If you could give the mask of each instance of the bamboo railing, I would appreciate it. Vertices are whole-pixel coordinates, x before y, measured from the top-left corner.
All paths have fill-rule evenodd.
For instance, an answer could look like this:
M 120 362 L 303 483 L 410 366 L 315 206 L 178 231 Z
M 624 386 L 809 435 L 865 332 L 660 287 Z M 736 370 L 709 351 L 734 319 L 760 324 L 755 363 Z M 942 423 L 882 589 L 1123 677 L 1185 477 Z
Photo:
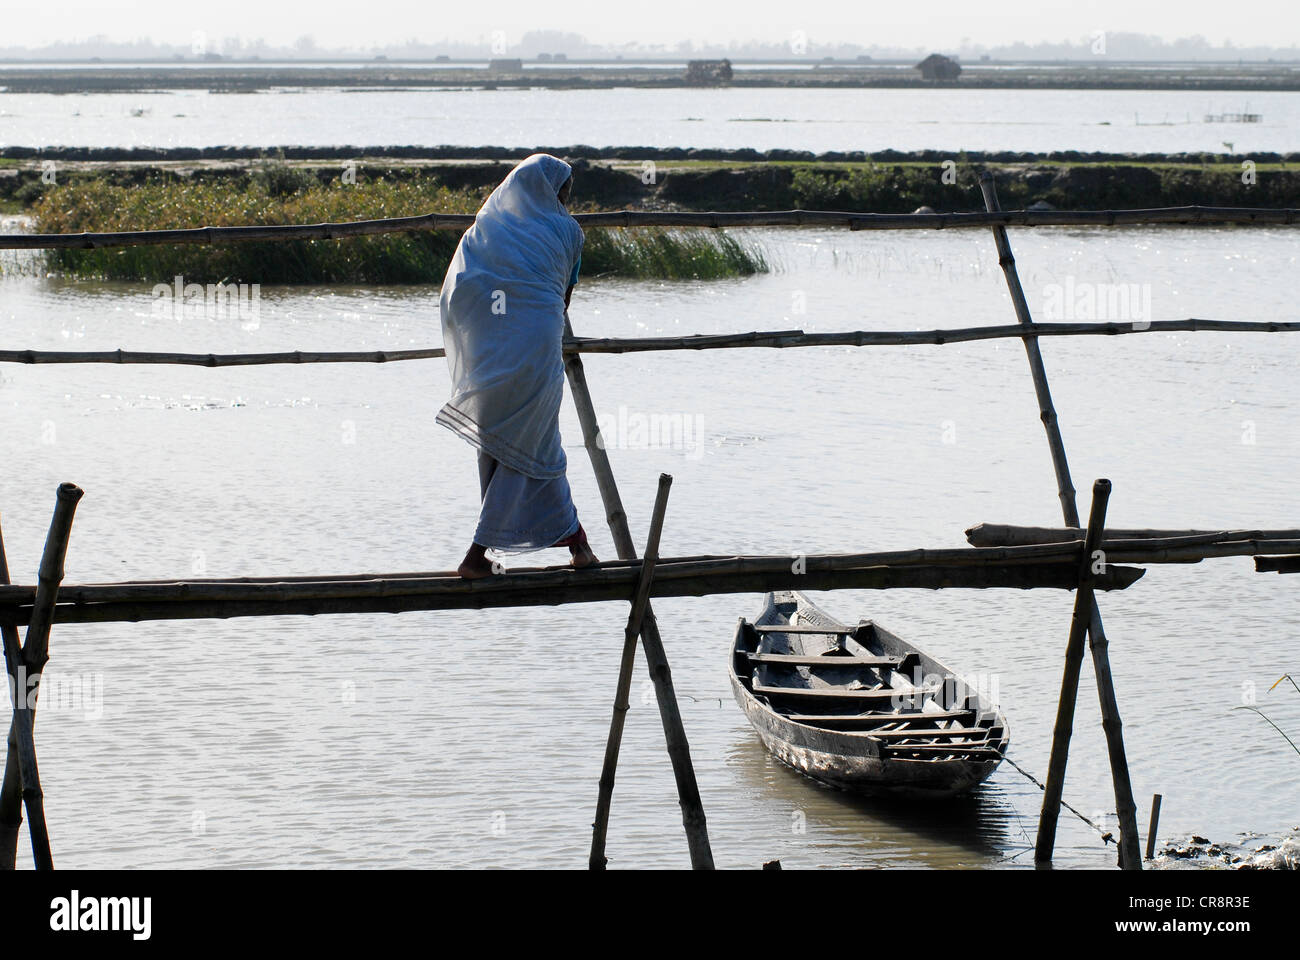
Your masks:
M 1300 223 L 1300 210 L 1291 208 L 1181 207 L 1087 211 L 1049 211 L 1033 210 L 950 213 L 881 214 L 810 210 L 723 212 L 609 211 L 574 215 L 582 228 L 651 226 L 697 228 L 822 226 L 864 230 L 951 229 L 1020 226 L 1110 226 L 1156 224 L 1223 224 L 1290 225 Z M 168 244 L 209 244 L 252 241 L 327 240 L 399 232 L 466 229 L 474 222 L 474 215 L 433 213 L 420 216 L 305 225 L 262 225 L 67 234 L 0 234 L 0 249 L 95 249 L 126 246 Z
M 801 330 L 664 337 L 614 338 L 571 338 L 564 343 L 564 354 L 614 354 L 715 349 L 768 348 L 774 349 L 843 346 L 867 347 L 886 346 L 941 345 L 999 339 L 1053 336 L 1115 336 L 1144 333 L 1192 332 L 1273 333 L 1300 332 L 1300 321 L 1230 321 L 1190 318 L 1137 324 L 1112 322 L 1040 323 L 910 331 L 858 331 L 807 333 Z M 286 351 L 262 353 L 212 354 L 116 350 L 82 351 L 0 350 L 0 362 L 35 365 L 58 364 L 179 365 L 222 367 L 332 363 L 389 363 L 445 357 L 444 347 L 397 350 L 345 351 Z

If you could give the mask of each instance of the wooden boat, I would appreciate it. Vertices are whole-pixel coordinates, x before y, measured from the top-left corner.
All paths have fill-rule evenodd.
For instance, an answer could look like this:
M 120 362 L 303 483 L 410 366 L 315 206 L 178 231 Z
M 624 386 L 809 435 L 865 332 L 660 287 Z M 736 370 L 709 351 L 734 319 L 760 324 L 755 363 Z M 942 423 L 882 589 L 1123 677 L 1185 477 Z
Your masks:
M 941 797 L 957 795 L 984 781 L 1002 761 L 1010 738 L 1003 713 L 941 663 L 869 620 L 852 627 L 838 622 L 798 592 L 768 593 L 763 612 L 753 624 L 741 618 L 735 635 L 729 669 L 734 696 L 767 748 L 781 761 L 812 778 L 833 786 L 862 793 Z

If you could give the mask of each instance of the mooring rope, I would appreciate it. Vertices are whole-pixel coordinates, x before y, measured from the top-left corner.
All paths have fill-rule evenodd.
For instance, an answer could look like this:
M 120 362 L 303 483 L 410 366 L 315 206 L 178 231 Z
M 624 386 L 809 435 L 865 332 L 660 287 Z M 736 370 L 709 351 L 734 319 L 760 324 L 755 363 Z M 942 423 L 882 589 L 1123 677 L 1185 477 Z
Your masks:
M 1115 841 L 1112 833 L 1105 830 L 1096 823 L 1081 813 L 1067 802 L 1061 799 L 1061 805 L 1100 834 L 1103 843 L 1114 843 Z M 1045 785 L 1009 757 L 1004 755 L 1003 760 L 1041 789 L 1045 791 Z

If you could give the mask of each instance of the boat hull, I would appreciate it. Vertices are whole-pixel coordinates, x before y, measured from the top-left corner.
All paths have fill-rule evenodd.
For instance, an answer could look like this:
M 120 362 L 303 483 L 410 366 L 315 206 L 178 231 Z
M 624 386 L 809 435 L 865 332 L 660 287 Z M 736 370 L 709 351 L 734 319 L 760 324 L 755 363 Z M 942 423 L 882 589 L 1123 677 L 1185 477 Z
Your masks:
M 997 709 L 973 694 L 965 694 L 960 706 L 969 706 L 973 724 L 993 745 L 968 754 L 954 747 L 952 757 L 903 756 L 886 741 L 863 731 L 846 731 L 792 720 L 773 707 L 770 696 L 755 695 L 753 680 L 744 677 L 738 668 L 746 655 L 754 652 L 755 625 L 777 631 L 781 623 L 777 600 L 786 596 L 799 605 L 802 623 L 819 621 L 834 627 L 835 622 L 800 594 L 769 594 L 767 608 L 753 626 L 742 620 L 733 643 L 729 674 L 733 695 L 766 749 L 783 764 L 823 784 L 864 795 L 918 797 L 941 799 L 967 793 L 988 777 L 998 767 L 1009 741 L 1005 719 Z M 883 630 L 884 652 L 913 656 L 918 669 L 957 680 L 948 668 Z M 887 721 L 893 716 L 887 708 L 873 715 Z M 780 687 L 762 687 L 781 699 Z
M 829 786 L 866 795 L 922 796 L 938 799 L 956 796 L 969 791 L 989 776 L 998 765 L 998 761 L 923 761 L 885 758 L 878 749 L 872 749 L 864 738 L 856 743 L 837 736 L 832 732 L 789 722 L 757 700 L 732 676 L 733 695 L 765 747 L 774 757 L 794 770 Z

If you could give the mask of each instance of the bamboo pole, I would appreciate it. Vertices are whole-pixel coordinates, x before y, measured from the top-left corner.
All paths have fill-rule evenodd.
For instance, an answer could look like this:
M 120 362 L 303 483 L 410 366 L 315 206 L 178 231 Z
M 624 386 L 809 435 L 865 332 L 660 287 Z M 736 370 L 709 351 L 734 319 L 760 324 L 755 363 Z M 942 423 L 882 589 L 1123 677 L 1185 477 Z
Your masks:
M 1162 801 L 1162 794 L 1153 794 L 1145 856 L 1148 860 L 1154 858 L 1158 826 Z
M 1144 325 L 1110 322 L 1084 323 L 1036 323 L 909 331 L 850 331 L 807 334 L 802 331 L 755 331 L 731 334 L 630 338 L 574 338 L 564 343 L 564 353 L 614 354 L 719 349 L 768 348 L 772 349 L 841 346 L 871 347 L 954 344 L 1031 336 L 1116 336 L 1145 333 L 1191 332 L 1272 333 L 1300 332 L 1300 321 L 1230 321 L 1190 318 L 1182 320 L 1153 321 Z M 291 351 L 224 354 L 114 350 L 84 351 L 0 350 L 0 362 L 34 365 L 59 364 L 172 365 L 224 367 L 334 363 L 389 363 L 444 358 L 444 347 L 399 350 L 335 351 Z
M 665 511 L 672 478 L 666 474 L 661 475 L 635 595 L 626 627 L 615 700 L 599 787 L 599 792 L 589 864 L 591 870 L 604 870 L 607 864 L 605 849 L 609 815 L 626 714 L 630 707 L 629 696 L 638 640 L 640 636 L 656 564 Z
M 1058 817 L 1061 804 L 1080 673 L 1083 658 L 1084 636 L 1089 629 L 1091 608 L 1093 603 L 1093 556 L 1100 546 L 1110 488 L 1109 480 L 1098 480 L 1094 486 L 1092 505 L 1083 552 L 1077 570 L 1077 589 L 1071 623 L 1049 764 L 1035 847 L 1035 862 L 1041 865 L 1049 864 L 1052 858 Z
M 335 351 L 282 351 L 278 352 L 225 354 L 134 351 L 123 350 L 83 351 L 0 350 L 0 361 L 33 365 L 56 364 L 182 365 L 212 367 L 225 367 L 335 363 L 387 363 L 445 357 L 445 348 L 438 347 L 405 350 Z
M 1133 794 L 1122 733 L 1122 726 L 1108 654 L 1108 641 L 1101 623 L 1094 595 L 1090 589 L 1088 602 L 1092 607 L 1087 641 L 1091 652 L 1104 734 L 1106 739 L 1119 827 L 1118 862 L 1122 870 L 1142 870 L 1142 862 L 1139 831 Z
M 1070 475 L 1057 415 L 1052 400 L 1044 365 L 1036 337 L 1025 335 L 1023 340 L 1040 409 L 1040 416 L 1046 432 L 1057 482 L 1059 498 L 1067 527 L 1079 527 L 1079 522 L 1074 488 Z M 1021 285 L 1005 227 L 1001 225 L 994 225 L 993 232 L 1000 263 L 1018 321 L 1022 325 L 1033 324 L 1032 317 Z M 987 210 L 991 213 L 999 210 L 994 179 L 991 173 L 985 172 L 980 176 L 979 183 Z
M 1240 541 L 1206 543 L 1201 545 L 1173 546 L 1157 549 L 1146 548 L 1130 549 L 1125 544 L 1141 543 L 1145 541 L 1115 541 L 1115 546 L 1106 546 L 1108 556 L 1117 562 L 1166 563 L 1198 562 L 1204 559 L 1238 556 L 1258 556 L 1262 554 L 1274 554 L 1291 553 L 1300 547 L 1300 540 L 1244 540 Z M 1146 541 L 1154 544 L 1160 541 Z
M 132 619 L 138 613 L 142 619 L 189 619 L 202 617 L 310 613 L 387 612 L 445 609 L 479 609 L 510 606 L 539 606 L 629 599 L 636 585 L 637 565 L 575 570 L 556 568 L 510 573 L 484 580 L 482 586 L 451 575 L 421 580 L 337 580 L 242 583 L 185 582 L 67 586 L 54 610 L 55 622 L 105 622 Z M 787 557 L 767 556 L 684 562 L 660 561 L 650 595 L 670 597 L 792 589 L 804 583 L 807 589 L 972 588 L 1073 588 L 1078 550 L 1067 550 L 1048 560 L 1030 557 L 1002 562 L 977 557 L 957 562 L 860 563 L 855 557 L 811 556 L 797 574 L 791 570 Z M 19 585 L 0 588 L 0 623 L 25 624 L 32 618 L 33 587 Z M 1098 581 L 1098 589 L 1125 589 L 1145 573 L 1144 569 L 1113 564 Z
M 1260 332 L 1275 333 L 1300 332 L 1300 321 L 1237 321 L 1202 318 L 1187 318 L 1179 320 L 1155 320 L 1143 324 L 1110 322 L 1062 322 L 998 325 L 922 330 L 866 330 L 814 333 L 799 330 L 634 338 L 578 338 L 566 347 L 575 353 L 621 353 L 756 347 L 771 348 L 844 346 L 890 346 L 943 345 L 995 339 L 1023 338 L 1027 334 L 1038 336 L 1118 336 L 1141 333 L 1196 332 Z
M 611 561 L 578 574 L 569 567 L 519 568 L 476 587 L 451 572 L 139 581 L 62 585 L 55 617 L 61 623 L 70 609 L 125 602 L 275 601 L 374 599 L 415 596 L 446 599 L 439 608 L 545 604 L 529 595 L 550 587 L 559 591 L 552 602 L 595 602 L 624 595 L 635 586 L 638 561 Z M 963 585 L 961 570 L 985 568 L 993 573 L 965 585 L 1021 587 L 1032 581 L 1025 571 L 1040 567 L 1055 581 L 1060 568 L 1076 562 L 1083 540 L 1007 547 L 920 549 L 853 554 L 813 554 L 803 558 L 807 575 L 850 574 L 869 586 L 882 572 L 916 570 L 918 586 L 951 577 L 952 585 Z M 1187 563 L 1215 557 L 1256 556 L 1260 565 L 1289 560 L 1300 548 L 1300 540 L 1218 540 L 1231 533 L 1144 540 L 1105 540 L 1103 545 L 1112 564 Z M 684 582 L 709 579 L 722 593 L 741 591 L 728 581 L 783 575 L 789 559 L 779 556 L 708 556 L 664 559 L 659 562 L 654 596 L 695 596 Z M 0 608 L 28 608 L 34 603 L 37 586 L 0 584 Z M 1136 577 L 1123 573 L 1099 582 L 1098 589 L 1127 587 Z M 0 619 L 21 625 L 27 620 Z M 457 597 L 477 598 L 461 604 Z
M 1130 855 L 1136 848 L 1136 819 L 1117 706 L 1114 696 L 1103 623 L 1091 588 L 1088 592 L 1088 630 L 1094 653 L 1094 661 L 1105 667 L 1095 675 L 1104 716 L 1109 712 L 1110 722 L 1102 724 L 1106 734 L 1121 834 L 1121 867 L 1141 870 L 1141 860 Z M 1051 400 L 1044 366 L 1036 337 L 1025 337 L 1024 342 L 1057 479 L 1058 493 L 1066 526 L 1078 528 L 1079 520 L 1076 499 L 1057 416 Z M 1033 322 L 1020 282 L 1005 226 L 994 226 L 993 231 L 1001 265 L 1019 322 L 1027 326 Z M 992 213 L 999 209 L 994 176 L 986 170 L 980 177 L 980 186 L 987 210 Z M 1050 860 L 1057 810 L 1054 806 L 1051 838 L 1046 846 L 1046 858 Z M 1077 670 L 1075 683 L 1069 691 L 1071 717 L 1077 692 Z M 1059 775 L 1064 776 L 1064 752 Z M 1063 683 L 1062 696 L 1067 692 Z M 1094 506 L 1097 493 L 1094 486 Z M 1057 750 L 1054 742 L 1053 759 Z
M 984 565 L 996 563 L 1074 561 L 1083 546 L 1082 532 L 1077 540 L 1003 547 L 927 548 L 847 554 L 806 554 L 803 561 L 815 571 L 844 570 L 871 566 L 946 565 Z M 194 589 L 208 585 L 361 583 L 386 580 L 393 589 L 408 582 L 415 588 L 431 585 L 419 581 L 429 581 L 441 584 L 460 579 L 454 571 L 211 577 L 203 578 L 135 580 L 62 586 L 60 600 L 104 600 L 126 595 L 93 592 L 104 587 L 185 587 L 184 593 L 172 593 L 172 597 L 192 597 Z M 660 569 L 675 577 L 717 572 L 777 571 L 788 558 L 776 556 L 693 555 L 659 559 Z M 1120 549 L 1126 562 L 1147 562 L 1147 551 L 1183 546 L 1183 537 L 1164 540 L 1107 541 L 1106 546 Z M 1242 552 L 1290 552 L 1293 545 L 1300 550 L 1300 541 L 1278 541 L 1267 539 L 1241 546 Z M 30 603 L 35 595 L 33 586 L 0 586 L 0 603 Z M 512 568 L 511 575 L 562 574 L 572 579 L 573 567 L 567 565 Z M 594 572 L 601 577 L 619 577 L 614 571 L 638 567 L 640 560 L 604 560 Z M 1204 543 L 1219 546 L 1218 535 Z M 129 598 L 141 600 L 145 593 L 131 593 Z
M 517 568 L 475 586 L 454 572 L 376 575 L 310 575 L 291 577 L 134 581 L 94 584 L 63 584 L 59 602 L 88 604 L 123 600 L 146 601 L 265 598 L 283 600 L 402 595 L 417 593 L 454 594 L 497 593 L 506 587 L 568 586 L 617 584 L 620 589 L 633 589 L 641 565 L 639 560 L 616 560 L 579 572 L 568 565 L 536 568 Z M 988 566 L 1017 562 L 1074 563 L 1083 544 L 1082 539 L 1058 544 L 1034 544 L 1016 547 L 916 549 L 845 554 L 808 554 L 803 559 L 802 568 L 811 573 L 857 570 L 870 567 L 949 566 Z M 778 573 L 789 567 L 788 557 L 731 555 L 660 559 L 657 581 L 732 574 Z M 0 603 L 25 605 L 34 602 L 36 587 L 29 585 L 0 585 Z M 1300 542 L 1281 542 L 1282 548 L 1300 548 Z M 1145 547 L 1146 541 L 1135 541 L 1131 546 Z M 1130 542 L 1119 542 L 1116 547 L 1128 547 Z
M 205 578 L 136 580 L 116 581 L 120 585 L 151 585 L 185 583 L 197 584 L 218 583 L 288 583 L 423 579 L 449 578 L 458 575 L 450 571 L 433 571 L 415 572 L 403 571 L 381 573 L 367 572 L 347 574 L 291 574 L 279 575 L 213 577 Z M 547 571 L 573 571 L 570 563 L 541 567 L 511 567 L 512 573 Z M 601 560 L 600 569 L 605 570 L 624 567 L 637 567 L 641 560 Z M 727 559 L 724 555 L 694 555 L 672 558 L 673 562 L 693 562 L 711 560 Z
M 1281 574 L 1300 573 L 1300 556 L 1260 557 L 1255 558 L 1256 572 L 1275 572 Z
M 41 673 L 48 661 L 48 640 L 59 588 L 64 574 L 64 561 L 76 506 L 84 492 L 74 484 L 64 483 L 57 488 L 55 508 L 39 565 L 38 584 L 21 653 L 30 688 L 26 712 L 33 726 Z M 9 824 L 22 819 L 18 808 L 25 798 L 28 802 L 29 831 L 38 868 L 52 868 L 43 810 L 43 795 L 33 790 L 30 796 L 25 792 L 16 749 L 10 749 L 0 790 L 0 823 Z M 17 740 L 17 731 L 11 722 L 10 741 Z M 34 807 L 40 809 L 39 817 L 32 815 Z
M 33 712 L 28 709 L 27 689 L 27 672 L 16 627 L 5 624 L 0 630 L 7 673 L 9 677 L 14 708 L 8 740 L 6 767 L 16 758 L 24 803 L 27 809 L 30 835 L 36 869 L 52 869 L 52 858 L 44 816 L 43 798 L 34 743 Z M 14 821 L 0 822 L 0 869 L 16 869 L 17 840 L 22 820 L 20 809 Z M 0 531 L 0 583 L 8 584 L 9 574 L 2 533 Z
M 1142 546 L 1173 546 L 1183 544 L 1193 539 L 1206 543 L 1233 540 L 1300 540 L 1300 529 L 1264 530 L 1241 530 L 1226 528 L 1220 531 L 1159 529 L 1109 528 L 1105 534 L 1104 546 L 1120 540 L 1166 541 L 1162 543 L 1146 543 Z M 978 547 L 1013 546 L 1078 541 L 1085 532 L 1076 527 L 1056 528 L 986 523 L 980 523 L 966 530 L 965 535 L 970 545 Z
M 692 866 L 696 869 L 713 869 L 714 863 L 707 831 L 707 824 L 667 659 L 652 609 L 647 602 L 641 632 L 642 644 L 655 690 L 669 754 L 673 767 Z M 565 360 L 565 370 L 578 414 L 586 446 L 606 511 L 607 519 L 619 558 L 628 560 L 635 559 L 636 553 L 610 463 L 602 441 L 591 396 L 580 356 L 572 355 Z M 574 335 L 566 308 L 564 316 L 564 333 L 566 340 Z
M 60 603 L 53 614 L 56 623 L 143 622 L 157 620 L 218 619 L 258 616 L 304 616 L 560 605 L 568 603 L 627 601 L 631 593 L 630 581 L 623 585 L 608 581 L 557 586 L 534 580 L 522 588 L 517 580 L 494 591 L 463 592 L 443 589 L 407 594 L 281 600 L 270 591 L 254 599 L 224 599 L 152 601 L 118 601 L 88 604 Z M 1074 588 L 1075 562 L 857 568 L 795 575 L 788 570 L 782 572 L 742 572 L 654 581 L 651 597 L 697 597 L 717 594 L 762 593 L 779 590 L 1051 588 L 1069 590 Z M 1097 589 L 1125 589 L 1146 573 L 1142 568 L 1111 567 Z M 0 623 L 25 624 L 31 616 L 31 607 L 0 603 Z
M 1209 224 L 1232 223 L 1263 225 L 1300 223 L 1300 210 L 1285 208 L 1183 206 L 1179 207 L 1088 211 L 992 211 L 978 213 L 886 214 L 804 210 L 727 212 L 607 211 L 575 215 L 582 228 L 655 226 L 680 227 L 828 226 L 864 230 L 977 228 L 991 226 L 1107 226 L 1149 224 Z M 0 249 L 96 249 L 136 245 L 171 244 L 214 244 L 251 241 L 330 240 L 389 233 L 468 229 L 475 215 L 434 213 L 421 216 L 300 225 L 260 225 L 66 234 L 0 234 Z

